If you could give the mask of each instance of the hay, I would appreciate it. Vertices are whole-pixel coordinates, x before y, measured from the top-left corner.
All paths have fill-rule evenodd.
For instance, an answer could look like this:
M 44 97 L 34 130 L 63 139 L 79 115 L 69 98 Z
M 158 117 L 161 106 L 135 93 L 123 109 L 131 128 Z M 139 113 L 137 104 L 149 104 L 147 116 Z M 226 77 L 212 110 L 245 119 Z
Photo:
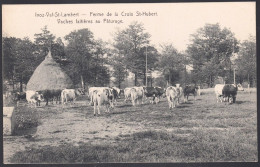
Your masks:
M 63 72 L 58 63 L 56 63 L 53 59 L 51 55 L 51 52 L 49 52 L 44 61 L 37 67 L 27 84 L 27 90 L 32 90 L 36 91 L 45 90 L 62 89 L 69 88 L 73 88 L 73 84 L 71 80 L 67 74 Z

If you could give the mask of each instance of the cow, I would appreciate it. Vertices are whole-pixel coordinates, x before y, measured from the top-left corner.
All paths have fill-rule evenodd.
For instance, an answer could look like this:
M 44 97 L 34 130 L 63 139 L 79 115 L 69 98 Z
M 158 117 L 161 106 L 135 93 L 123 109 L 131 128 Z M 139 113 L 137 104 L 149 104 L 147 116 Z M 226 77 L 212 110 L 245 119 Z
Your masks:
M 110 89 L 112 90 L 113 96 L 113 101 L 116 105 L 117 102 L 117 99 L 120 98 L 121 90 L 119 88 L 115 87 L 111 87 Z
M 44 99 L 42 94 L 38 92 L 30 90 L 26 91 L 26 99 L 29 104 L 35 104 L 35 107 L 40 106 L 40 102 L 44 100 L 42 99 Z
M 140 100 L 143 105 L 144 90 L 143 87 L 133 87 L 130 89 L 131 99 L 133 106 L 135 106 L 136 101 L 138 105 L 140 102 L 139 102 Z
M 123 91 L 117 87 L 113 86 L 114 87 L 110 87 L 115 90 L 116 90 L 118 98 L 121 98 L 121 93 L 122 95 Z
M 49 89 L 45 90 L 39 91 L 43 96 L 45 101 L 46 101 L 46 105 L 48 105 L 48 102 L 51 101 L 52 101 L 52 105 L 54 102 L 54 100 L 56 100 L 56 104 L 60 102 L 61 98 L 61 95 L 62 89 L 52 89 L 48 90 Z
M 127 102 L 127 100 L 131 100 L 131 88 L 129 87 L 127 88 L 125 88 L 124 91 L 125 100 L 123 101 Z
M 223 97 L 223 87 L 226 85 L 222 84 L 216 84 L 214 89 L 217 100 L 217 104 L 220 100 L 221 103 L 222 101 L 221 97 Z
M 158 87 L 143 87 L 144 91 L 144 93 L 145 97 L 150 98 L 150 103 L 151 103 L 153 104 L 155 101 L 156 105 L 159 101 L 159 98 L 163 95 L 164 91 L 162 88 Z
M 72 101 L 74 105 L 75 103 L 75 101 L 78 96 L 83 95 L 85 94 L 78 89 L 64 89 L 63 91 L 62 89 L 61 96 L 61 103 L 64 104 L 69 103 L 67 102 Z
M 158 93 L 156 89 L 153 87 L 146 87 L 142 88 L 144 89 L 144 94 L 146 98 L 150 98 L 150 103 L 152 103 L 153 104 L 156 98 Z M 156 102 L 157 104 L 157 101 Z
M 196 99 L 196 98 L 198 87 L 194 85 L 186 85 L 183 90 L 184 98 L 184 102 L 188 101 L 189 94 L 193 94 L 194 98 L 195 101 Z
M 157 89 L 158 94 L 157 99 L 159 103 L 161 97 L 165 97 L 165 90 L 167 90 L 162 88 L 162 87 L 155 87 L 156 91 Z
M 90 87 L 88 90 L 88 92 L 90 100 L 90 104 L 92 107 L 94 103 L 93 102 L 93 95 L 94 91 L 106 89 L 112 89 L 108 87 Z
M 175 106 L 177 99 L 178 93 L 175 87 L 171 86 L 166 89 L 166 94 L 169 106 L 169 109 L 171 109 L 175 107 L 176 105 Z
M 106 112 L 109 112 L 109 108 L 113 108 L 114 107 L 113 102 L 114 97 L 113 96 L 112 89 L 108 88 L 104 88 L 104 89 L 95 90 L 92 92 L 92 96 L 94 97 L 92 97 L 94 108 L 94 117 L 96 114 L 96 107 L 98 111 L 98 115 L 100 115 L 100 107 L 103 105 L 107 106 L 106 107 Z
M 26 92 L 16 92 L 14 96 L 15 96 L 14 99 L 15 97 L 15 101 L 25 100 L 26 98 Z
M 181 104 L 180 103 L 180 99 L 183 95 L 183 90 L 181 86 L 180 88 L 179 84 L 175 89 L 176 89 L 177 95 L 177 105 Z
M 220 84 L 216 84 L 215 87 L 215 92 L 217 100 L 218 103 L 219 99 L 221 103 L 222 101 L 221 96 L 223 97 L 223 101 L 227 101 L 231 103 L 233 102 L 234 104 L 236 101 L 237 90 L 238 91 L 242 91 L 244 90 L 242 86 L 241 85 L 241 84 L 236 85 L 234 84 L 224 84 L 226 85 Z

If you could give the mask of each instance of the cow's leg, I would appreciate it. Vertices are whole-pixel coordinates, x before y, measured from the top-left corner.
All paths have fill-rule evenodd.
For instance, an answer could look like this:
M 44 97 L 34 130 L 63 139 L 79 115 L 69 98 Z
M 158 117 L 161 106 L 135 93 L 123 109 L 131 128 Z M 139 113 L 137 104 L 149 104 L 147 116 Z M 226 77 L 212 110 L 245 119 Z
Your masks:
M 216 94 L 217 104 L 219 101 L 219 96 L 220 95 Z
M 132 105 L 135 106 L 135 100 L 136 99 L 132 98 Z
M 110 112 L 109 107 L 110 109 L 110 104 L 107 104 L 106 106 L 108 114 Z
M 93 106 L 94 104 L 94 117 L 96 114 L 96 103 L 94 102 Z
M 48 97 L 46 100 L 46 107 L 48 104 Z
M 169 105 L 169 109 L 171 109 L 171 97 L 167 96 L 168 103 Z
M 99 102 L 97 106 L 98 111 L 98 115 L 100 115 L 100 110 L 101 104 Z

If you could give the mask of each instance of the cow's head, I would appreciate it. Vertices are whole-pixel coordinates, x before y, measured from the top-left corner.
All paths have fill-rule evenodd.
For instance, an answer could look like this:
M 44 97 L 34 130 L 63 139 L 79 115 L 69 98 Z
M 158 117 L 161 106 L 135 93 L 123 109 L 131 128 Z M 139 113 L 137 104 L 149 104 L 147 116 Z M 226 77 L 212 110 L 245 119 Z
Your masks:
M 44 97 L 42 93 L 38 92 L 36 92 L 35 96 L 37 101 L 44 101 Z
M 237 84 L 237 87 L 238 91 L 244 91 L 244 89 L 241 84 Z

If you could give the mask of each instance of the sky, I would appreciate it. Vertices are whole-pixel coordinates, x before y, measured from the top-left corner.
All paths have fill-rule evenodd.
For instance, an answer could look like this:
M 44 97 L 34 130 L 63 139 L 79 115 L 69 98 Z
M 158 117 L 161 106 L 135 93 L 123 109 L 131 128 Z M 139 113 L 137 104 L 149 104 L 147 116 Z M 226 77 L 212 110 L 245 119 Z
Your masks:
M 90 29 L 93 33 L 95 39 L 101 39 L 110 43 L 113 43 L 113 35 L 118 29 L 121 30 L 125 28 L 134 21 L 142 22 L 146 32 L 150 33 L 151 37 L 151 44 L 158 48 L 162 44 L 172 44 L 180 51 L 185 51 L 191 39 L 190 35 L 196 33 L 196 31 L 207 23 L 212 24 L 220 23 L 221 28 L 226 27 L 232 31 L 237 39 L 241 41 L 248 39 L 249 35 L 256 36 L 256 15 L 255 2 L 209 2 L 207 3 L 165 3 L 111 4 L 71 4 L 23 5 L 3 5 L 2 10 L 2 30 L 3 36 L 22 38 L 28 37 L 34 42 L 34 34 L 41 32 L 41 28 L 47 25 L 49 31 L 57 37 L 63 37 L 75 30 L 86 28 Z M 117 20 L 122 20 L 118 23 L 110 23 L 104 22 L 104 19 Z M 77 23 L 75 19 L 80 20 L 92 20 L 92 23 Z M 150 12 L 153 16 L 141 16 L 137 13 Z M 108 11 L 113 16 L 107 16 Z M 73 16 L 69 16 L 65 14 L 73 14 Z M 59 23 L 60 20 L 67 23 Z M 101 23 L 96 23 L 97 19 Z M 118 12 L 118 16 L 114 15 Z

